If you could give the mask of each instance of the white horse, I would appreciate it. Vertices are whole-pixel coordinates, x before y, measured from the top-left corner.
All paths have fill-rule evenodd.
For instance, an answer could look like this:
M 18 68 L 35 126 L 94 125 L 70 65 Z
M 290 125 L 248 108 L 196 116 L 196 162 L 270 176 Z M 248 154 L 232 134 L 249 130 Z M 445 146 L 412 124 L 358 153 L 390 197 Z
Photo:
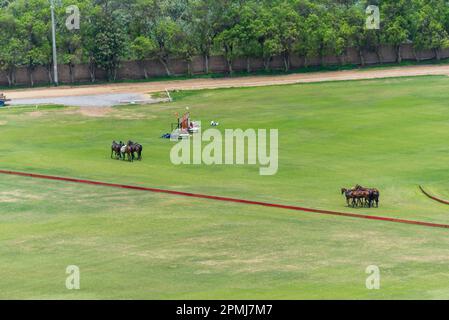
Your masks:
M 123 145 L 120 150 L 121 154 L 123 160 L 125 160 L 126 154 L 128 155 L 128 161 L 132 161 L 133 160 L 133 156 L 129 147 L 127 146 L 129 145 Z

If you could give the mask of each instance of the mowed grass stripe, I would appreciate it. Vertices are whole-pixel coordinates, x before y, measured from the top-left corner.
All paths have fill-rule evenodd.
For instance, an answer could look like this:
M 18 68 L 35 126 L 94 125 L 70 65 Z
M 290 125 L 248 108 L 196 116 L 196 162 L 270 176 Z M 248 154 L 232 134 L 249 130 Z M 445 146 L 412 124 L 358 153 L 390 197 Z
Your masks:
M 52 181 L 43 185 L 39 180 L 13 176 L 2 176 L 0 190 L 4 197 L 11 190 L 14 202 L 2 204 L 1 218 L 0 255 L 3 268 L 0 285 L 3 289 L 0 297 L 65 299 L 104 298 L 160 298 L 179 299 L 268 298 L 274 299 L 299 298 L 416 298 L 448 297 L 449 293 L 444 282 L 449 239 L 445 230 L 429 228 L 411 228 L 406 225 L 369 222 L 361 219 L 339 219 L 338 217 L 302 214 L 301 220 L 295 212 L 280 213 L 274 208 L 218 203 L 211 206 L 209 201 L 112 188 L 103 188 Z M 365 290 L 365 267 L 371 264 L 377 264 L 382 270 L 382 290 Z M 81 290 L 65 290 L 65 266 L 76 263 L 81 269 Z
M 179 191 L 128 185 L 122 184 L 116 184 L 104 182 L 89 180 L 64 177 L 53 176 L 12 171 L 8 170 L 0 170 L 0 174 L 4 174 L 28 177 L 41 179 L 61 181 L 93 185 L 128 189 L 140 191 L 147 191 L 157 193 L 162 193 L 174 195 L 212 200 L 218 201 L 231 202 L 243 204 L 254 205 L 299 211 L 322 214 L 363 219 L 407 224 L 449 229 L 449 225 L 426 222 L 376 216 L 361 214 L 357 214 L 324 210 L 294 206 L 271 203 L 225 197 L 183 192 Z M 423 192 L 425 191 L 421 188 Z
M 118 107 L 95 110 L 68 108 L 10 109 L 0 110 L 0 133 L 2 137 L 0 167 L 6 170 L 86 179 L 201 194 L 216 194 L 231 198 L 239 198 L 355 214 L 365 213 L 392 218 L 449 224 L 449 208 L 425 198 L 417 186 L 422 185 L 444 198 L 449 198 L 449 77 L 425 77 L 421 78 L 396 79 L 173 93 L 175 102 L 161 105 Z M 449 239 L 447 229 L 418 227 L 403 224 L 305 213 L 260 206 L 243 205 L 115 188 L 98 188 L 94 186 L 0 175 L 0 260 L 2 270 L 0 298 L 74 298 L 273 299 L 312 298 L 363 299 L 449 299 L 447 266 L 449 262 Z M 158 137 L 169 131 L 175 112 L 181 113 L 189 106 L 194 119 L 207 124 L 212 120 L 220 122 L 218 129 L 279 128 L 279 172 L 273 177 L 260 177 L 258 166 L 173 166 L 169 156 L 173 143 Z M 348 208 L 339 189 L 356 185 L 379 188 L 381 192 L 380 208 Z M 131 163 L 109 159 L 112 139 L 136 140 L 144 145 L 144 161 Z M 73 293 L 65 289 L 65 267 L 71 263 L 81 267 L 82 290 Z M 365 268 L 370 265 L 379 265 L 382 277 L 381 290 L 367 290 Z

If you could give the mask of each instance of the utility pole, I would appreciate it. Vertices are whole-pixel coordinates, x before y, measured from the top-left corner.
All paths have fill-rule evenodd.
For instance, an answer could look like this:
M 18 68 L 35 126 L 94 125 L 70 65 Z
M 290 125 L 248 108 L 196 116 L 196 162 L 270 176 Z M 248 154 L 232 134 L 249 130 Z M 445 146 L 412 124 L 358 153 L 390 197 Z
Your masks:
M 54 78 L 54 83 L 57 87 L 59 83 L 58 76 L 58 68 L 57 57 L 56 38 L 56 34 L 55 17 L 54 8 L 55 10 L 54 0 L 50 0 L 51 4 L 51 11 L 52 31 L 52 36 L 53 56 Z

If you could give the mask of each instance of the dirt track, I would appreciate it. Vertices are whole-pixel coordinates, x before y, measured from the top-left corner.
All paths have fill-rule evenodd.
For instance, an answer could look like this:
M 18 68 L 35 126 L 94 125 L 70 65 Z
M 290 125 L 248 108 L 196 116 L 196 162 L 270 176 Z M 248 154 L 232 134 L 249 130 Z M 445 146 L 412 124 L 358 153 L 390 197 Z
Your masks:
M 301 83 L 318 82 L 342 80 L 356 80 L 408 76 L 433 75 L 444 75 L 449 76 L 449 65 L 430 65 L 426 66 L 413 66 L 363 70 L 356 70 L 329 72 L 323 72 L 296 74 L 273 76 L 254 76 L 233 78 L 180 80 L 139 83 L 125 83 L 117 84 L 97 85 L 75 86 L 77 87 L 63 86 L 56 88 L 41 88 L 31 89 L 9 90 L 6 93 L 9 99 L 23 99 L 46 98 L 89 95 L 104 94 L 137 93 L 147 93 L 164 91 L 165 89 L 172 90 L 183 90 L 213 88 L 246 87 L 271 85 Z

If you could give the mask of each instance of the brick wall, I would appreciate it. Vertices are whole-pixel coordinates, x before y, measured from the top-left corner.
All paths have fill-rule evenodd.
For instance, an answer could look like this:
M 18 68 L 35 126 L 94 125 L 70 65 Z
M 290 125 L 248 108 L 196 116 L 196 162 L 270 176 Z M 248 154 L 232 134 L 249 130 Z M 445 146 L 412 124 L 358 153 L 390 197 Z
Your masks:
M 144 79 L 143 64 L 135 61 L 127 61 L 122 63 L 118 73 L 117 78 L 122 80 L 129 79 Z M 434 59 L 435 55 L 432 51 L 423 51 L 415 53 L 411 44 L 407 44 L 402 46 L 402 55 L 404 60 L 416 60 L 416 58 L 423 60 Z M 209 65 L 209 71 L 212 73 L 223 73 L 228 71 L 226 60 L 221 56 L 215 56 L 210 58 Z M 144 61 L 149 77 L 163 76 L 166 74 L 163 66 L 159 61 L 153 60 Z M 173 59 L 170 63 L 170 70 L 172 74 L 179 75 L 187 74 L 188 66 L 186 62 L 180 59 Z M 87 65 L 82 64 L 75 67 L 75 82 L 86 82 L 90 81 L 90 73 Z M 385 46 L 381 48 L 382 63 L 396 62 L 396 53 L 392 47 Z M 49 83 L 48 71 L 44 68 L 40 67 L 35 70 L 33 76 L 35 83 Z M 352 64 L 361 64 L 360 57 L 356 49 L 347 49 L 347 53 L 344 58 L 345 63 Z M 205 69 L 203 57 L 195 57 L 191 64 L 191 71 L 196 74 L 204 73 Z M 16 79 L 18 84 L 26 85 L 30 83 L 27 69 L 23 68 L 17 70 Z M 70 82 L 69 68 L 65 65 L 59 65 L 59 77 L 61 82 L 66 83 Z M 378 56 L 373 52 L 364 52 L 365 64 L 379 64 Z M 247 67 L 247 59 L 236 59 L 233 64 L 234 71 L 245 71 Z M 251 71 L 262 70 L 264 67 L 263 60 L 256 58 L 250 58 Z M 297 56 L 291 56 L 291 68 L 299 68 L 304 66 L 304 58 Z M 272 69 L 283 69 L 284 65 L 281 57 L 275 57 L 270 65 Z M 323 58 L 324 63 L 328 65 L 333 65 L 340 64 L 341 58 L 329 56 Z M 0 85 L 4 86 L 9 85 L 5 74 L 0 71 Z M 106 76 L 105 72 L 101 70 L 97 70 L 96 75 L 97 80 L 105 80 Z M 308 61 L 308 66 L 314 66 L 322 64 L 319 58 L 315 58 Z M 441 58 L 449 58 L 449 49 L 441 51 Z

